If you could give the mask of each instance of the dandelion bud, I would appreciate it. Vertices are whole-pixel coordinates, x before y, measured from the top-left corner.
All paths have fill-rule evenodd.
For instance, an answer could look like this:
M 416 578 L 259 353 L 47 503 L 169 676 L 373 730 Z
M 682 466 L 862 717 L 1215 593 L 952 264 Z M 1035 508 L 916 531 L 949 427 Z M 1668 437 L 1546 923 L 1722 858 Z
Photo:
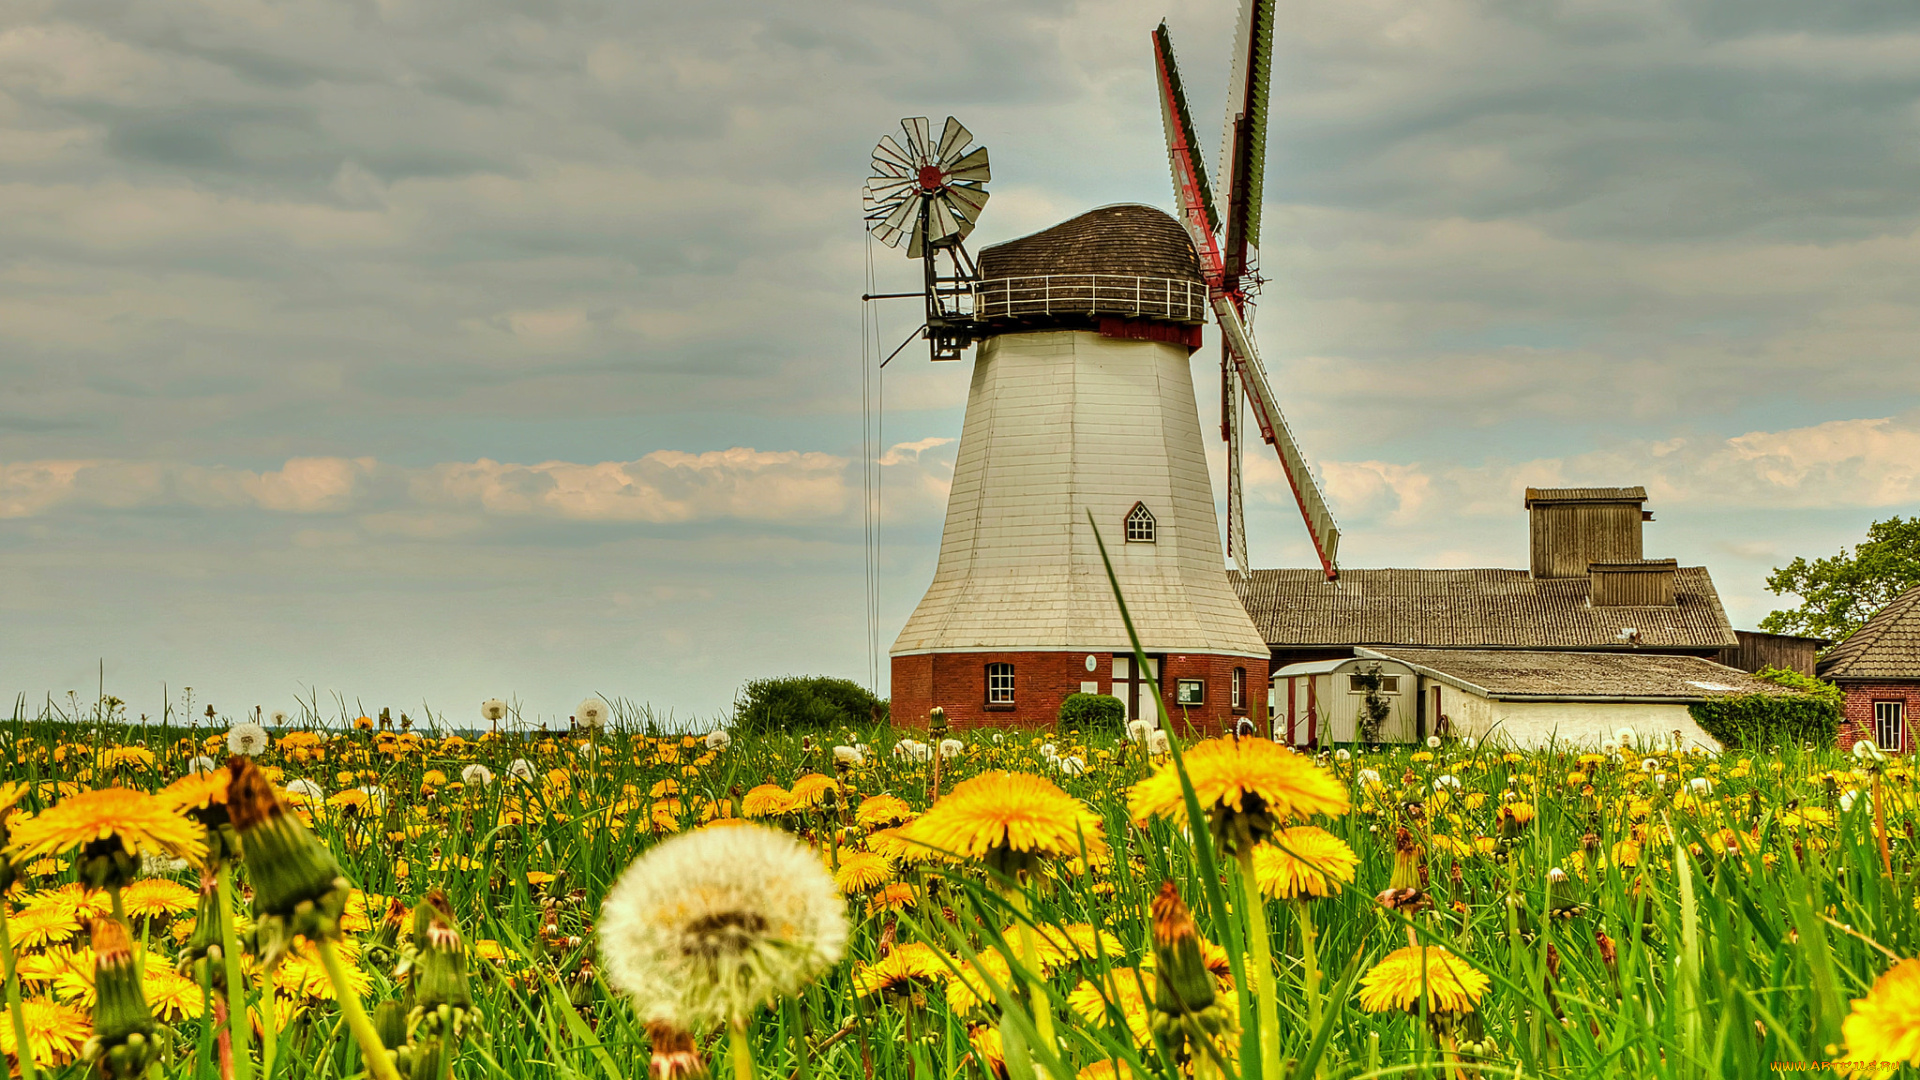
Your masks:
M 402 1000 L 388 1000 L 378 1003 L 371 1015 L 372 1023 L 384 1046 L 391 1051 L 398 1051 L 407 1043 L 407 1006 Z
M 1424 849 L 1415 841 L 1411 832 L 1403 827 L 1397 830 L 1395 842 L 1395 861 L 1389 887 L 1393 890 L 1418 890 L 1423 887 L 1423 875 Z
M 466 950 L 445 894 L 437 889 L 429 892 L 414 914 L 413 942 L 415 953 L 412 981 L 416 1002 L 414 1014 L 420 1028 L 435 1036 L 450 1035 L 457 1040 L 463 1034 L 465 1025 L 477 1017 L 468 984 Z
M 320 942 L 340 939 L 340 921 L 351 887 L 332 855 L 299 820 L 286 813 L 268 781 L 250 759 L 237 756 L 231 759 L 228 807 L 233 824 L 241 839 L 245 861 L 254 886 L 253 908 L 264 967 L 271 972 L 283 958 L 298 934 Z
M 936 706 L 928 712 L 928 728 L 930 737 L 937 739 L 943 738 L 949 730 L 948 722 L 943 708 Z
M 691 1034 L 668 1023 L 655 1021 L 647 1024 L 647 1030 L 652 1049 L 652 1056 L 649 1072 L 650 1080 L 703 1080 L 708 1074 Z
M 1581 905 L 1577 886 L 1571 877 L 1561 868 L 1555 867 L 1548 871 L 1548 902 L 1550 912 L 1556 915 L 1570 915 L 1576 913 Z
M 152 1037 L 159 1030 L 146 1001 L 141 978 L 134 962 L 131 939 L 124 924 L 114 917 L 103 917 L 92 922 L 91 940 L 95 956 L 93 1035 L 87 1042 L 82 1056 L 98 1064 L 102 1077 L 134 1077 L 144 1071 L 157 1049 Z
M 1217 995 L 1212 974 L 1206 967 L 1199 945 L 1196 926 L 1173 881 L 1165 881 L 1151 904 L 1152 931 L 1157 987 L 1154 1000 L 1158 1010 L 1174 1015 L 1202 1012 L 1212 1005 Z

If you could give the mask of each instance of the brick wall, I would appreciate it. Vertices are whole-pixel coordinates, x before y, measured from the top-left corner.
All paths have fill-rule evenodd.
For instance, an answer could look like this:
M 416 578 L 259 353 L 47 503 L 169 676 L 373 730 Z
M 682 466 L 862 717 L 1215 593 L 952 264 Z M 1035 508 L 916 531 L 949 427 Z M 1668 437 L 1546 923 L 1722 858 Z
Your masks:
M 1874 703 L 1878 701 L 1898 700 L 1905 701 L 1906 729 L 1901 750 L 1911 753 L 1916 747 L 1916 730 L 1920 723 L 1920 681 L 1856 682 L 1849 680 L 1840 684 L 1846 695 L 1846 711 L 1836 740 L 1840 749 L 1850 749 L 1855 742 L 1874 737 Z
M 1114 694 L 1113 652 L 1094 652 L 1094 671 L 1086 670 L 1086 652 L 982 652 L 909 655 L 892 658 L 891 715 L 896 726 L 922 726 L 930 707 L 939 704 L 954 727 L 1037 727 L 1055 724 L 1061 702 L 1090 682 L 1097 693 Z M 1161 654 L 1161 691 L 1174 726 L 1191 725 L 1196 732 L 1216 733 L 1228 729 L 1236 717 L 1246 715 L 1263 724 L 1267 692 L 1267 663 L 1264 659 L 1203 654 Z M 1014 665 L 1015 691 L 1012 708 L 987 706 L 986 666 L 993 662 Z M 1179 679 L 1200 679 L 1205 681 L 1204 704 L 1183 710 L 1173 703 Z M 1237 667 L 1246 669 L 1241 710 L 1231 706 L 1232 671 Z

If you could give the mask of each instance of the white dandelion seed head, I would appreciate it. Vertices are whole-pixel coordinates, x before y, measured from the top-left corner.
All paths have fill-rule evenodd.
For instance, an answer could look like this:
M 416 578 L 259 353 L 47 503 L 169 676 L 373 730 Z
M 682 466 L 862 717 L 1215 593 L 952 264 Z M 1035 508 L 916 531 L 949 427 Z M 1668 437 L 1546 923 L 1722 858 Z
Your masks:
M 1632 727 L 1622 726 L 1614 734 L 1614 738 L 1617 743 L 1623 746 L 1633 746 L 1638 735 Z
M 1426 740 L 1426 744 L 1429 749 L 1438 749 L 1441 744 L 1441 739 L 1436 735 L 1429 735 Z
M 931 748 L 926 744 L 910 738 L 898 740 L 892 751 L 893 757 L 902 761 L 927 762 L 931 756 Z
M 965 749 L 964 744 L 961 740 L 949 738 L 942 740 L 939 746 L 939 752 L 943 760 L 951 760 L 962 755 Z
M 607 725 L 609 714 L 609 709 L 606 703 L 598 697 L 590 697 L 580 702 L 574 713 L 577 725 L 581 728 L 593 732 L 603 731 Z
M 1462 783 L 1455 775 L 1447 774 L 1436 778 L 1433 782 L 1433 786 L 1436 791 L 1450 790 L 1457 790 L 1462 787 Z
M 1619 744 L 1613 737 L 1609 736 L 1602 739 L 1600 743 L 1600 749 L 1602 753 L 1611 754 L 1618 749 Z
M 724 750 L 731 746 L 732 740 L 731 736 L 724 730 L 716 730 L 706 735 L 705 744 L 708 750 Z
M 469 786 L 491 786 L 495 775 L 487 766 L 477 763 L 472 763 L 463 768 L 460 775 L 462 783 Z
M 299 778 L 290 782 L 285 789 L 288 794 L 304 800 L 312 804 L 324 802 L 326 794 L 323 788 L 313 780 L 305 778 Z
M 507 706 L 505 702 L 496 698 L 491 698 L 483 702 L 480 707 L 482 720 L 498 722 L 507 715 Z
M 211 757 L 204 756 L 197 756 L 188 763 L 187 769 L 188 775 L 195 775 L 213 772 L 218 767 Z
M 596 759 L 599 755 L 599 748 L 592 742 L 582 742 L 576 748 L 576 754 L 580 759 L 591 761 Z
M 1468 736 L 1461 739 L 1462 747 L 1468 751 L 1474 751 L 1477 747 L 1477 741 L 1474 737 Z
M 227 743 L 230 754 L 254 757 L 266 751 L 271 744 L 271 740 L 265 728 L 258 723 L 248 721 L 233 725 L 228 732 Z
M 1864 762 L 1870 762 L 1879 761 L 1885 756 L 1880 749 L 1872 740 L 1862 739 L 1853 742 L 1852 753 L 1857 760 Z
M 1706 777 L 1695 777 L 1688 781 L 1688 787 L 1693 794 L 1704 797 L 1710 794 L 1713 786 L 1711 780 Z
M 1838 801 L 1839 807 L 1842 813 L 1850 812 L 1855 803 L 1857 798 L 1857 793 L 1853 790 L 1849 790 L 1841 794 Z
M 991 740 L 994 745 L 1001 745 L 1003 742 L 1003 734 L 996 732 L 991 735 Z
M 185 860 L 152 853 L 144 853 L 140 856 L 141 862 L 140 873 L 144 876 L 161 876 L 184 872 L 189 869 L 189 865 Z
M 1565 882 L 1569 877 L 1561 867 L 1553 867 L 1548 872 L 1547 877 L 1549 882 L 1556 883 Z
M 532 783 L 538 775 L 537 771 L 531 762 L 523 758 L 519 758 L 512 761 L 507 768 L 507 777 L 514 781 L 524 783 Z
M 1126 734 L 1128 739 L 1135 743 L 1144 743 L 1151 731 L 1155 730 L 1155 724 L 1151 721 L 1144 719 L 1136 719 L 1126 724 Z
M 856 746 L 842 745 L 836 745 L 832 751 L 833 757 L 836 762 L 842 763 L 852 766 L 859 766 L 864 762 L 864 756 Z
M 1659 764 L 1658 760 L 1654 758 L 1646 758 L 1641 761 L 1641 771 L 1649 773 L 1653 772 L 1658 768 Z
M 1365 768 L 1358 771 L 1356 778 L 1357 783 L 1364 786 L 1381 786 L 1381 777 L 1379 771 L 1369 768 Z
M 1351 753 L 1348 749 L 1342 748 L 1334 751 L 1334 759 L 1338 762 L 1344 763 L 1351 761 Z
M 269 714 L 268 718 L 271 724 L 276 727 L 281 727 L 286 725 L 289 721 L 289 715 L 286 711 L 276 709 Z
M 1156 756 L 1170 753 L 1170 736 L 1163 730 L 1156 728 L 1147 736 L 1147 747 L 1150 754 Z
M 1050 759 L 1050 763 L 1060 772 L 1068 776 L 1077 776 L 1084 775 L 1086 771 L 1085 761 L 1080 756 L 1065 756 Z
M 1039 748 L 1039 753 L 1042 758 L 1050 761 L 1058 757 L 1058 751 L 1056 745 L 1050 742 L 1045 742 Z
M 1663 789 L 1666 785 L 1668 778 L 1667 773 L 1656 773 L 1653 777 L 1653 782 L 1656 788 Z
M 785 833 L 755 824 L 694 831 L 662 842 L 633 863 L 607 895 L 599 919 L 600 950 L 610 984 L 631 997 L 640 1016 L 696 1031 L 747 1016 L 763 1005 L 799 991 L 842 958 L 847 932 L 844 900 L 818 854 Z
M 367 784 L 355 789 L 365 795 L 370 805 L 379 813 L 384 813 L 388 805 L 388 794 L 385 788 L 379 785 Z

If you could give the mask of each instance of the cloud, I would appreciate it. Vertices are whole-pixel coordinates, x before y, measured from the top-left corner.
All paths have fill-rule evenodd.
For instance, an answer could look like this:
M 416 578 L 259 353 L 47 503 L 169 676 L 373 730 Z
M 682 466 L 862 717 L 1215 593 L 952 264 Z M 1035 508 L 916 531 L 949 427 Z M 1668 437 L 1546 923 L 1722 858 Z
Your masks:
M 447 540 L 473 531 L 484 518 L 681 525 L 703 522 L 845 524 L 863 498 L 855 460 L 833 454 L 736 448 L 698 453 L 663 450 L 624 462 L 514 464 L 485 459 L 408 468 L 365 458 L 298 458 L 268 472 L 164 462 L 110 461 L 43 461 L 0 464 L 0 518 L 29 518 L 66 510 L 130 510 L 179 507 L 208 511 L 258 510 L 278 515 L 357 514 L 370 534 Z M 937 437 L 896 445 L 875 463 L 883 468 L 889 518 L 912 518 L 944 503 L 950 470 L 924 453 L 955 441 Z

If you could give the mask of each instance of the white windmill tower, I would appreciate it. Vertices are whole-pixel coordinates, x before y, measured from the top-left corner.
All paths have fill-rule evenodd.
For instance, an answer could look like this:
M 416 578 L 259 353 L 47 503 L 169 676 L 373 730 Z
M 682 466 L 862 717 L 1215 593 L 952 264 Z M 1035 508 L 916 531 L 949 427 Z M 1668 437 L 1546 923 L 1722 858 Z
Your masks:
M 937 567 L 931 584 L 891 649 L 893 715 L 910 723 L 937 704 L 957 726 L 1052 722 L 1064 697 L 1075 692 L 1111 693 L 1125 701 L 1129 718 L 1156 715 L 1146 679 L 1158 677 L 1170 716 L 1217 731 L 1243 715 L 1264 722 L 1269 648 L 1229 586 L 1189 365 L 1212 306 L 1201 263 L 1186 228 L 1161 210 L 1135 204 L 1102 207 L 1035 234 L 982 250 L 976 265 L 960 245 L 985 201 L 985 152 L 965 153 L 967 131 L 951 119 L 936 143 L 924 118 L 904 121 L 905 142 L 884 138 L 875 153 L 867 216 L 876 236 L 926 260 L 927 327 L 934 359 L 956 358 L 968 343 L 978 342 Z M 1149 660 L 1137 666 L 1093 536 L 1104 539 Z

